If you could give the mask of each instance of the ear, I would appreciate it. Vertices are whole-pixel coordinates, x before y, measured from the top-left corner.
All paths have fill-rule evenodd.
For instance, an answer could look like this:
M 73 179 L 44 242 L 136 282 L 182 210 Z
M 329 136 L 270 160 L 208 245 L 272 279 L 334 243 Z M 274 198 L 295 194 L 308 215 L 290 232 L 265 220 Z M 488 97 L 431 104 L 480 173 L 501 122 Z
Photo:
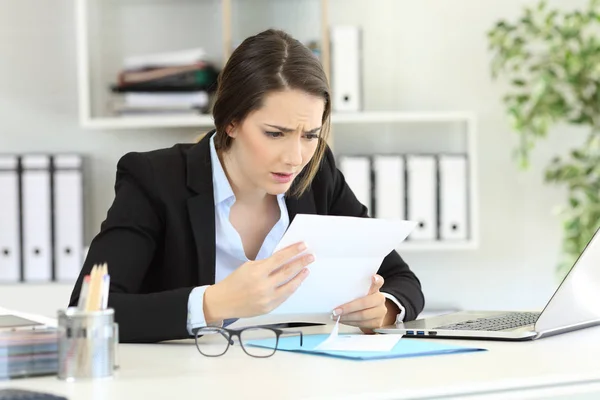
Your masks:
M 237 132 L 236 125 L 235 123 L 230 123 L 226 128 L 226 132 L 229 137 L 234 138 L 237 136 Z

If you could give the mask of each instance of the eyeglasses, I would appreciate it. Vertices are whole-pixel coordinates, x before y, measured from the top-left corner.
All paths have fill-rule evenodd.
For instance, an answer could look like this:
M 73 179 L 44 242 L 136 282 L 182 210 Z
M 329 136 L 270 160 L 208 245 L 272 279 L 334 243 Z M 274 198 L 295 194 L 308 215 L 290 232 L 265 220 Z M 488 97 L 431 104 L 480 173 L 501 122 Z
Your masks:
M 195 343 L 198 350 L 202 355 L 210 357 L 217 357 L 223 355 L 228 350 L 229 346 L 234 344 L 233 338 L 237 336 L 240 344 L 245 353 L 250 356 L 260 358 L 264 358 L 272 356 L 276 351 L 278 346 L 279 338 L 282 334 L 299 334 L 300 343 L 301 347 L 303 343 L 303 336 L 301 331 L 287 331 L 267 326 L 246 327 L 242 329 L 236 330 L 218 327 L 212 327 L 209 326 L 198 328 L 195 333 Z M 275 344 L 272 348 L 254 346 L 249 343 L 257 339 L 269 339 L 274 340 Z

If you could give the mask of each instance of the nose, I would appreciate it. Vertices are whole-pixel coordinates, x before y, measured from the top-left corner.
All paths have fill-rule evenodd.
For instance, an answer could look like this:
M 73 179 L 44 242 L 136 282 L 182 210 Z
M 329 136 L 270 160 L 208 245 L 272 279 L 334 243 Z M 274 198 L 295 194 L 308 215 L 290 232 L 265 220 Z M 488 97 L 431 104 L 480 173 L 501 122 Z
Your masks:
M 300 137 L 294 137 L 287 143 L 286 150 L 284 156 L 284 162 L 289 165 L 296 167 L 302 164 L 302 145 Z

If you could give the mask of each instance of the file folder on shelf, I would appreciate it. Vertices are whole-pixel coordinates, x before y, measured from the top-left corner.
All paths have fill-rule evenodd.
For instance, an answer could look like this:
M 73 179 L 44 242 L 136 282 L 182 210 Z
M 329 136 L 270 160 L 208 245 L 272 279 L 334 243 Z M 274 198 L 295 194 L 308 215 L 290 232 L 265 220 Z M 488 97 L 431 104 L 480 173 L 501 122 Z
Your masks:
M 433 155 L 416 155 L 412 154 L 407 156 L 407 213 L 408 219 L 417 222 L 417 226 L 407 239 L 409 240 L 437 240 L 437 168 L 436 157 Z
M 440 207 L 440 240 L 466 240 L 468 237 L 468 214 L 467 159 L 465 155 L 446 155 L 444 154 L 439 156 L 439 179 L 440 199 L 439 203 Z
M 0 193 L 3 193 L 0 197 L 0 282 L 16 282 L 20 280 L 21 276 L 20 222 L 19 186 L 18 163 L 18 155 L 0 155 Z
M 366 156 L 347 156 L 349 155 L 340 157 L 340 169 L 344 176 L 347 184 L 360 202 L 367 207 L 370 216 L 372 216 L 371 197 L 372 192 L 371 189 L 371 164 L 370 157 Z
M 335 111 L 360 111 L 362 107 L 361 72 L 361 31 L 359 26 L 333 26 L 331 29 L 331 52 L 332 102 L 332 106 Z
M 405 204 L 406 199 L 405 192 L 405 170 L 404 157 L 400 155 L 375 155 L 373 158 L 374 180 L 374 197 L 375 205 L 374 209 L 377 218 L 391 218 L 406 219 Z
M 72 154 L 62 154 L 53 156 L 53 177 L 54 233 L 55 281 L 75 281 L 79 274 L 83 261 L 83 192 L 82 159 L 80 155 Z
M 22 169 L 22 220 L 23 256 L 23 277 L 26 282 L 37 282 L 50 281 L 52 277 L 52 246 L 51 231 L 52 227 L 51 214 L 51 188 L 50 155 L 25 155 L 21 157 Z

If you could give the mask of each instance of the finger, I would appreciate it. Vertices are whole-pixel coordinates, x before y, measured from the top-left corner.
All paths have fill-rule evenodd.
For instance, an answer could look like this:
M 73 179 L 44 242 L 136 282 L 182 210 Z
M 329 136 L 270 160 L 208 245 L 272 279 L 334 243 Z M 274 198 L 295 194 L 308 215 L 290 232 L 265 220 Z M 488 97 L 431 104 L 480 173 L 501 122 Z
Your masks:
M 306 267 L 314 261 L 314 256 L 311 254 L 307 254 L 296 259 L 286 264 L 282 267 L 272 272 L 271 275 L 274 285 L 278 286 L 288 281 L 294 277 Z
M 354 322 L 367 321 L 372 319 L 381 318 L 385 316 L 387 309 L 383 306 L 378 306 L 367 309 L 365 309 L 346 314 L 340 317 L 340 322 Z
M 381 323 L 382 319 L 380 318 L 377 318 L 368 320 L 360 321 L 352 321 L 344 322 L 344 325 L 347 325 L 362 328 L 368 329 L 372 329 L 381 327 Z M 342 322 L 341 319 L 340 322 Z
M 355 300 L 338 307 L 333 311 L 334 316 L 344 315 L 349 314 L 354 312 L 371 308 L 379 306 L 385 302 L 385 296 L 378 292 L 371 294 L 366 296 Z
M 282 285 L 276 288 L 276 297 L 278 298 L 278 302 L 281 303 L 294 293 L 302 283 L 308 276 L 310 272 L 308 268 L 303 268 L 299 273 L 290 280 Z
M 383 286 L 384 280 L 380 275 L 376 274 L 372 277 L 372 282 L 369 290 L 369 294 L 372 294 L 378 292 L 381 287 Z
M 298 255 L 304 251 L 307 247 L 305 243 L 301 242 L 300 243 L 296 243 L 279 250 L 272 255 L 268 260 L 269 262 L 266 263 L 269 270 L 268 273 L 280 267 L 284 264 L 288 262 L 294 257 Z
M 334 316 L 340 315 L 344 313 L 352 312 L 358 310 L 371 307 L 367 304 L 363 304 L 361 301 L 367 297 L 378 293 L 384 282 L 383 277 L 375 273 L 371 280 L 372 282 L 368 294 L 364 297 L 345 304 L 338 307 L 333 311 Z

